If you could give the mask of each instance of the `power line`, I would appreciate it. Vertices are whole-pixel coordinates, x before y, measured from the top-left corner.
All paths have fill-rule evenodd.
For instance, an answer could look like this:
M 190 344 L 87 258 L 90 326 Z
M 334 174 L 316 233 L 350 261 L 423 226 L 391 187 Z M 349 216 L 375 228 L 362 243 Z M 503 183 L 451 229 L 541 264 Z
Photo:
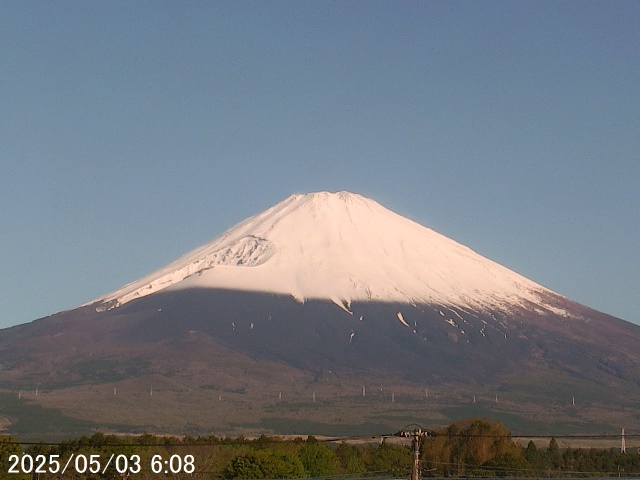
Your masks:
M 414 435 L 414 430 L 419 429 L 421 437 L 483 438 L 526 439 L 574 439 L 578 440 L 585 439 L 621 439 L 621 434 L 606 433 L 584 434 L 494 434 L 472 434 L 461 432 L 441 432 L 424 428 L 417 424 L 409 424 L 399 431 L 394 433 L 377 435 L 353 436 L 339 436 L 320 438 L 315 438 L 315 441 L 325 443 L 349 441 L 378 441 L 382 439 L 398 437 L 407 438 Z M 235 443 L 233 438 L 224 438 L 209 441 L 196 438 L 189 440 L 169 442 L 164 441 L 139 443 L 134 441 L 128 442 L 100 442 L 92 445 L 90 437 L 85 441 L 72 440 L 55 442 L 37 441 L 24 441 L 16 440 L 9 436 L 4 439 L 0 438 L 0 443 L 11 445 L 22 445 L 26 446 L 37 445 L 47 446 L 90 447 L 98 448 L 103 447 L 171 447 L 194 446 L 211 446 Z M 640 438 L 640 433 L 629 433 L 625 430 L 624 439 Z M 267 437 L 271 442 L 286 441 L 275 435 L 271 437 Z M 243 439 L 242 441 L 249 443 L 259 439 L 251 440 Z M 297 438 L 314 436 L 301 434 Z M 125 438 L 135 440 L 135 436 Z

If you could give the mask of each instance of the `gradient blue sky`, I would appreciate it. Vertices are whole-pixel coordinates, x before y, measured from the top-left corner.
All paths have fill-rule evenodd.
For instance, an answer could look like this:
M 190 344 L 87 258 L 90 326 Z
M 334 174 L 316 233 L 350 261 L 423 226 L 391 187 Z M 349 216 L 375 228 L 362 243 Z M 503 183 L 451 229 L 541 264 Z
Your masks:
M 7 0 L 0 3 L 0 327 L 22 323 L 82 304 L 156 269 L 235 224 L 296 192 L 350 190 L 367 196 L 578 302 L 640 324 L 640 3 L 636 1 L 364 2 L 106 2 L 90 1 L 36 2 Z

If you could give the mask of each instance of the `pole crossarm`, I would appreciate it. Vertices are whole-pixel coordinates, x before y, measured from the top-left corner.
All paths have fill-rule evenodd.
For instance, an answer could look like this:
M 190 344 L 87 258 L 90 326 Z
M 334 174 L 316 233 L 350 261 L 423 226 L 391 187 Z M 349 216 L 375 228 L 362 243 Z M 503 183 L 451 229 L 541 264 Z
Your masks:
M 401 430 L 393 435 L 397 437 L 412 438 L 412 452 L 413 458 L 411 472 L 411 480 L 420 480 L 420 442 L 422 438 L 430 436 L 435 436 L 435 432 L 424 428 L 417 424 L 409 424 Z

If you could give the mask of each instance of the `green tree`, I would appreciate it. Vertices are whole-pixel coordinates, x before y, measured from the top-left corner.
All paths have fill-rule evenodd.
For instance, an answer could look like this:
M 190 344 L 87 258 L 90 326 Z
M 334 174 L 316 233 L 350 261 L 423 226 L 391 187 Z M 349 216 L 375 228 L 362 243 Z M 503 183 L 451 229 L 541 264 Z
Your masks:
M 443 475 L 463 475 L 471 473 L 478 475 L 483 474 L 484 467 L 499 468 L 501 463 L 509 464 L 512 468 L 528 467 L 527 462 L 520 462 L 519 457 L 523 456 L 522 449 L 512 440 L 510 431 L 499 422 L 493 423 L 486 420 L 473 419 L 451 425 L 445 429 L 437 430 L 434 436 L 426 438 L 422 443 L 421 449 L 427 469 L 434 469 Z
M 560 469 L 562 465 L 562 456 L 560 452 L 559 446 L 555 438 L 556 437 L 552 437 L 549 443 L 546 454 L 547 460 L 547 467 L 554 469 Z
M 499 455 L 514 454 L 516 449 L 511 437 L 510 431 L 503 426 L 500 422 L 492 423 L 485 420 L 474 420 L 467 428 L 463 430 L 460 439 L 461 450 L 465 453 L 463 456 L 465 463 L 476 465 L 483 465 Z
M 254 455 L 242 455 L 234 458 L 225 469 L 222 474 L 224 478 L 231 479 L 252 479 L 263 478 L 263 472 L 260 460 Z
M 547 466 L 545 451 L 537 448 L 534 442 L 530 440 L 526 448 L 523 453 L 524 457 L 532 469 L 541 471 L 548 469 L 548 464 Z
M 244 455 L 240 455 L 232 459 L 222 473 L 223 477 L 229 479 L 265 479 L 288 478 L 301 478 L 307 476 L 302 464 L 297 456 L 287 453 L 279 453 L 264 451 L 259 452 Z
M 494 470 L 490 474 L 500 477 L 511 477 L 516 476 L 531 475 L 531 467 L 523 455 L 516 453 L 504 453 L 495 456 L 495 457 L 484 465 L 488 469 L 493 468 Z M 490 472 L 484 471 L 485 475 Z
M 336 473 L 338 465 L 338 460 L 333 450 L 326 445 L 315 442 L 307 442 L 300 450 L 299 457 L 305 470 L 309 476 L 314 477 L 327 476 Z
M 366 465 L 368 470 L 376 474 L 381 473 L 386 473 L 396 475 L 403 475 L 410 471 L 412 460 L 411 452 L 409 448 L 404 446 L 384 443 L 373 451 L 371 457 Z
M 366 464 L 365 466 L 363 451 L 357 447 L 344 442 L 339 445 L 335 451 L 335 454 L 339 462 L 341 473 L 349 475 L 362 475 L 366 470 Z
M 0 459 L 1 465 L 0 470 L 0 474 L 7 474 L 7 478 L 19 480 L 29 477 L 26 475 L 14 474 L 8 475 L 8 470 L 10 466 L 9 459 L 10 455 L 21 455 L 22 450 L 19 444 L 15 443 L 11 437 L 0 437 Z

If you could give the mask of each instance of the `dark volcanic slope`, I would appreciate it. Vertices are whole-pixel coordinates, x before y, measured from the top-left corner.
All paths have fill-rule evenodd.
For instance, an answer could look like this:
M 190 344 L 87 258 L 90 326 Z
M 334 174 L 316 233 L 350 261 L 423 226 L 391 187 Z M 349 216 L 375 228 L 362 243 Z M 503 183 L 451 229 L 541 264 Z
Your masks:
M 223 353 L 230 362 L 242 363 L 264 360 L 314 373 L 330 370 L 347 375 L 389 375 L 426 384 L 451 383 L 483 385 L 501 383 L 514 376 L 534 376 L 542 370 L 585 380 L 601 386 L 636 384 L 640 370 L 640 358 L 636 347 L 640 342 L 640 327 L 600 313 L 558 297 L 554 301 L 572 314 L 573 318 L 561 317 L 550 312 L 532 313 L 525 309 L 509 313 L 480 313 L 438 306 L 367 302 L 351 304 L 351 314 L 331 302 L 310 300 L 302 304 L 287 296 L 224 290 L 197 289 L 158 293 L 129 303 L 114 310 L 98 313 L 91 306 L 65 312 L 0 332 L 0 359 L 5 386 L 20 386 L 26 377 L 49 387 L 155 373 L 169 374 L 184 367 L 184 362 L 203 361 Z

